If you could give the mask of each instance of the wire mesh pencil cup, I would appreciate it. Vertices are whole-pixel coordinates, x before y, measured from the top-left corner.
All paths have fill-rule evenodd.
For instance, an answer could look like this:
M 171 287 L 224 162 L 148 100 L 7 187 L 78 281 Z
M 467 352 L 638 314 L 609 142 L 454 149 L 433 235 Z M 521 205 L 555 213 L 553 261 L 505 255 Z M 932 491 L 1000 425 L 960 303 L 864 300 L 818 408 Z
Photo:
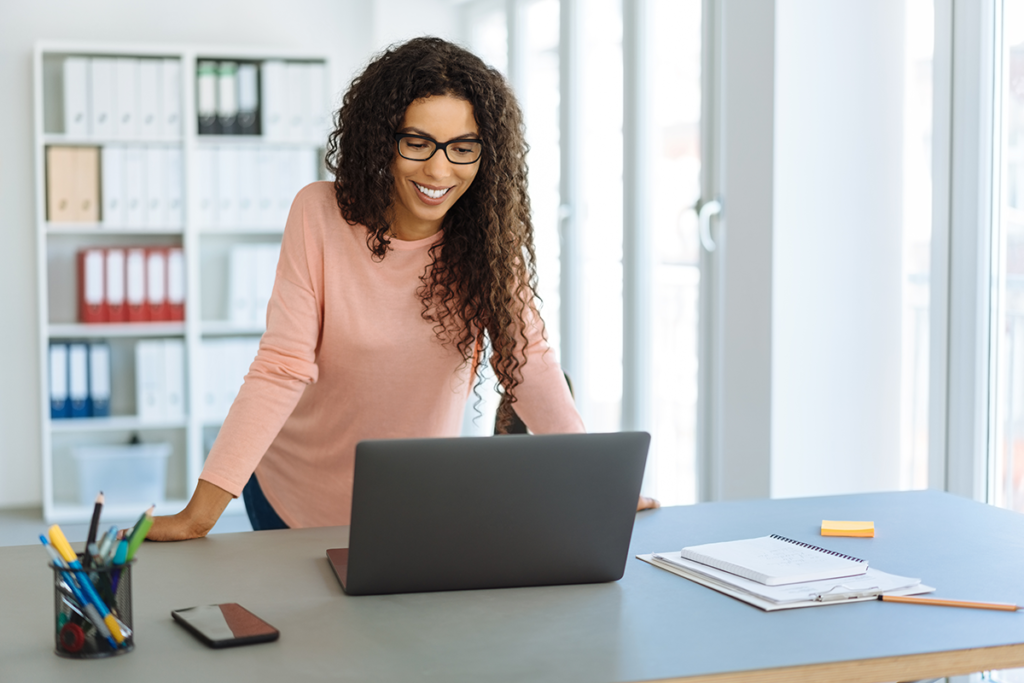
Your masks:
M 84 569 L 63 568 L 52 565 L 54 583 L 55 652 L 58 656 L 70 658 L 100 658 L 120 655 L 134 650 L 132 604 L 132 561 L 120 566 Z M 84 587 L 83 581 L 89 581 L 95 589 L 94 594 Z M 103 608 L 95 604 L 92 595 L 96 596 L 103 602 Z M 120 632 L 111 633 L 110 623 Z M 103 613 L 108 611 L 112 619 L 105 619 Z

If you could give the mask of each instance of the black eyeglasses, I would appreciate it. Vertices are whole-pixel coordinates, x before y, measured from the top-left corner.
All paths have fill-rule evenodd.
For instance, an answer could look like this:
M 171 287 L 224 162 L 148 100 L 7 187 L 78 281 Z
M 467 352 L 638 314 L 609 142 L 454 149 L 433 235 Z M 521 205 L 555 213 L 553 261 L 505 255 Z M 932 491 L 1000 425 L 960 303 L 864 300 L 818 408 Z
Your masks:
M 416 161 L 425 161 L 431 159 L 438 149 L 442 150 L 449 161 L 454 164 L 471 164 L 476 162 L 480 159 L 482 152 L 482 141 L 477 139 L 458 139 L 440 143 L 428 137 L 408 134 L 395 134 L 399 154 L 406 159 Z

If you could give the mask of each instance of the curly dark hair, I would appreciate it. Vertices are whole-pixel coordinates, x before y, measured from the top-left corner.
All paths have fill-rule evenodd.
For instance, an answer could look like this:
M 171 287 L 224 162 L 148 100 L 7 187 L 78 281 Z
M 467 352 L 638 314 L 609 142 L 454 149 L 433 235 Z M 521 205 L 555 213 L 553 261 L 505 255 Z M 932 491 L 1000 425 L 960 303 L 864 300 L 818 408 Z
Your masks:
M 536 318 L 537 282 L 533 230 L 527 184 L 526 145 L 521 111 L 506 78 L 464 48 L 435 37 L 420 37 L 392 46 L 374 58 L 352 82 L 334 119 L 335 127 L 327 143 L 326 166 L 335 177 L 335 192 L 342 215 L 351 224 L 363 224 L 368 230 L 367 244 L 376 259 L 384 259 L 389 248 L 395 181 L 390 167 L 396 153 L 395 135 L 410 104 L 422 98 L 447 95 L 470 102 L 484 147 L 475 180 L 444 217 L 444 235 L 430 250 L 431 262 L 421 278 L 422 317 L 433 324 L 439 340 L 454 344 L 466 362 L 478 368 L 489 345 L 491 353 L 491 367 L 506 395 L 497 419 L 499 431 L 508 425 L 525 355 L 527 317 Z M 475 393 L 482 380 L 479 373 Z

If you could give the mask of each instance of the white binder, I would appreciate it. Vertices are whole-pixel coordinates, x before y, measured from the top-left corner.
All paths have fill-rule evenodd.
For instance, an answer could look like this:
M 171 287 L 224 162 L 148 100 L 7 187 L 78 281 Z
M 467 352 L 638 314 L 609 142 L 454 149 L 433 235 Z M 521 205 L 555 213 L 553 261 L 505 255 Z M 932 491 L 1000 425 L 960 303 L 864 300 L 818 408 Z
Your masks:
M 223 413 L 220 412 L 220 394 L 218 390 L 219 378 L 217 371 L 221 360 L 219 350 L 223 344 L 221 339 L 206 339 L 201 342 L 198 357 L 199 366 L 197 376 L 199 380 L 198 394 L 200 404 L 197 409 L 200 419 L 205 422 L 216 422 L 223 418 Z
M 258 148 L 249 146 L 239 147 L 237 152 L 238 156 L 238 225 L 247 229 L 260 226 L 259 217 Z
M 151 319 L 158 320 L 157 316 L 162 309 L 166 307 L 167 301 L 167 258 L 166 251 L 162 248 L 155 248 L 146 250 L 146 300 L 150 308 Z
M 126 272 L 125 287 L 126 301 L 130 307 L 142 307 L 146 302 L 146 254 L 144 248 L 132 248 L 127 250 L 126 255 L 125 274 Z
M 312 63 L 307 66 L 308 77 L 307 134 L 307 139 L 311 144 L 324 145 L 331 130 L 331 104 L 329 100 L 329 92 L 326 80 L 326 67 L 320 63 Z
M 258 102 L 258 73 L 256 65 L 252 63 L 244 63 L 239 65 L 237 74 L 238 86 L 238 129 L 241 134 L 255 134 L 257 130 Z
M 280 249 L 279 245 L 269 244 L 257 244 L 256 255 L 254 305 L 254 322 L 262 327 L 266 325 L 268 303 L 272 293 L 276 272 L 278 257 Z
M 184 348 L 183 339 L 163 339 L 164 362 L 163 366 L 164 374 L 163 382 L 164 388 L 164 419 L 172 421 L 183 420 L 185 416 Z
M 216 183 L 217 211 L 216 218 L 218 226 L 224 228 L 238 228 L 238 199 L 239 195 L 238 178 L 239 172 L 238 149 L 233 147 L 218 147 L 217 152 L 217 178 Z
M 176 229 L 184 227 L 184 203 L 183 180 L 184 174 L 182 149 L 177 146 L 168 146 L 165 151 L 165 189 L 166 193 L 165 200 L 166 219 L 165 223 L 167 227 Z
M 277 149 L 278 159 L 275 165 L 278 172 L 278 177 L 275 192 L 276 199 L 275 218 L 275 223 L 283 229 L 286 223 L 291 204 L 299 188 L 298 182 L 296 178 L 298 150 L 288 149 Z
M 171 140 L 182 138 L 181 115 L 181 62 L 176 59 L 163 59 L 161 63 L 161 95 L 159 100 L 160 108 L 160 137 Z
M 124 173 L 125 153 L 124 146 L 112 144 L 102 146 L 101 155 L 102 220 L 105 228 L 117 228 L 126 226 L 126 210 L 124 198 L 125 190 L 125 177 Z
M 246 244 L 235 244 L 230 247 L 229 256 L 228 309 L 228 319 L 233 323 L 241 325 L 249 325 L 256 322 L 255 285 L 257 262 L 256 250 L 258 245 Z
M 155 140 L 162 137 L 162 130 L 161 109 L 159 100 L 162 92 L 162 85 L 161 80 L 163 68 L 162 60 L 152 59 L 139 59 L 138 64 L 138 137 L 145 140 Z
M 298 62 L 288 62 L 285 67 L 286 75 L 286 121 L 284 136 L 285 140 L 308 142 L 308 136 L 307 123 L 309 119 L 308 109 L 310 84 L 308 64 Z
M 283 229 L 284 223 L 278 220 L 278 186 L 279 182 L 278 169 L 280 151 L 261 147 L 258 151 L 257 162 L 257 178 L 258 192 L 257 223 L 258 227 Z
M 96 139 L 107 140 L 114 138 L 116 134 L 115 119 L 116 111 L 115 91 L 116 69 L 116 61 L 112 58 L 93 58 L 89 60 L 90 74 L 89 105 L 91 123 L 90 128 L 91 136 Z
M 221 132 L 225 134 L 233 134 L 237 132 L 238 100 L 238 63 L 231 61 L 222 61 L 218 63 L 217 74 L 217 118 L 221 128 Z
M 51 418 L 68 417 L 67 409 L 68 391 L 68 345 L 63 343 L 52 343 L 49 348 L 49 384 L 51 407 Z
M 116 67 L 115 95 L 116 109 L 115 135 L 118 139 L 129 140 L 139 139 L 139 58 L 116 58 Z
M 88 138 L 90 134 L 89 97 L 89 59 L 79 57 L 68 57 L 63 64 L 64 127 L 65 135 L 71 138 Z
M 166 403 L 164 363 L 165 363 L 164 340 L 155 340 L 141 340 L 136 343 L 135 355 L 136 365 L 136 392 L 137 416 L 140 421 L 149 422 L 164 421 Z
M 146 185 L 145 180 L 145 149 L 139 146 L 132 145 L 124 147 L 124 189 L 125 225 L 132 228 L 145 226 L 146 213 L 145 200 Z
M 172 307 L 184 305 L 186 288 L 186 273 L 183 249 L 179 247 L 172 247 L 167 250 L 167 302 Z
M 158 145 L 152 145 L 145 148 L 145 208 L 143 214 L 143 225 L 152 229 L 159 229 L 168 227 L 166 205 L 166 197 L 167 185 L 165 176 L 167 163 L 166 156 L 166 148 Z
M 201 228 L 208 228 L 216 225 L 216 148 L 206 147 L 200 147 L 195 150 L 193 157 L 195 162 L 193 177 L 194 200 L 192 206 L 195 216 L 196 224 Z
M 277 60 L 267 60 L 261 64 L 261 129 L 264 139 L 268 141 L 279 141 L 285 139 L 287 89 L 285 69 L 285 62 Z
M 120 248 L 110 248 L 105 251 L 106 300 L 109 308 L 113 310 L 117 307 L 123 307 L 126 303 L 126 285 L 125 281 L 126 275 L 125 250 Z

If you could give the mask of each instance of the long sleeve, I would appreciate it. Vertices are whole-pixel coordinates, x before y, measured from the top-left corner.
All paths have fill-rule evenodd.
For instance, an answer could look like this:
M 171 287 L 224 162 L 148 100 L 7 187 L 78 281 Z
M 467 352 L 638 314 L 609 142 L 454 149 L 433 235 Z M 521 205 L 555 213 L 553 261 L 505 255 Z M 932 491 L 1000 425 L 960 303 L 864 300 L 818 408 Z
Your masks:
M 228 414 L 200 477 L 237 496 L 300 399 L 307 385 L 316 382 L 318 374 L 316 355 L 321 323 L 322 278 L 322 246 L 310 243 L 316 234 L 307 230 L 304 195 L 300 194 L 292 206 L 282 240 L 281 252 L 267 314 L 267 329 L 260 342 L 258 353 Z

